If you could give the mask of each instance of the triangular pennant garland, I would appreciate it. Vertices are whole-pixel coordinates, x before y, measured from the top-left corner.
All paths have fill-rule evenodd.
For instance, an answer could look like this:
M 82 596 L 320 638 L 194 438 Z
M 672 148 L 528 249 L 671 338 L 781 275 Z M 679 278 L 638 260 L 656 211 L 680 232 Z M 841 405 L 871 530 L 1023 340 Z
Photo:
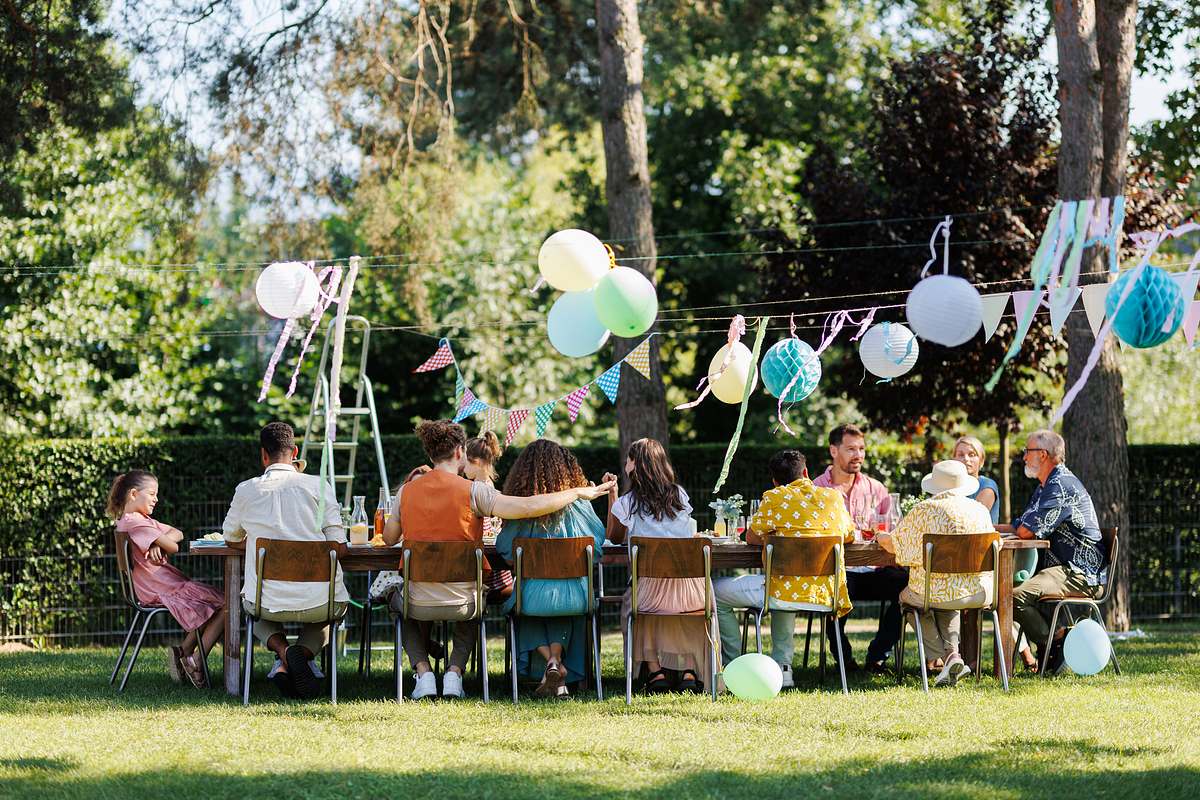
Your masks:
M 487 406 L 482 428 L 483 431 L 491 430 L 493 431 L 497 429 L 503 417 L 503 410 L 499 408 Z
M 1063 287 L 1051 292 L 1050 312 L 1052 332 L 1057 335 L 1061 330 L 1066 320 L 1082 293 L 1081 288 Z
M 1082 299 L 1088 323 L 1094 337 L 1098 335 L 1106 314 L 1105 309 L 1106 298 L 1111 284 L 1107 283 L 1088 284 L 1082 288 Z
M 456 406 L 460 403 L 465 391 L 465 383 L 460 373 L 456 373 L 455 398 Z
M 1195 296 L 1198 282 L 1200 282 L 1200 270 L 1191 270 L 1181 273 L 1173 273 L 1172 276 L 1178 283 L 1184 298 L 1186 304 L 1190 304 L 1193 300 Z
M 1194 341 L 1198 325 L 1200 325 L 1200 301 L 1190 301 L 1187 307 L 1182 327 L 1185 338 L 1189 346 L 1194 346 Z
M 439 344 L 438 349 L 422 364 L 414 370 L 414 373 L 419 373 L 432 371 L 445 368 L 453 362 L 453 356 L 448 341 L 443 339 Z
M 596 381 L 612 404 L 616 405 L 621 374 L 620 370 L 621 364 L 617 363 L 604 372 Z
M 982 314 L 985 342 L 992 338 L 1009 303 L 1010 293 L 1005 293 L 986 295 L 982 297 Z
M 530 409 L 516 409 L 509 413 L 505 443 L 506 448 L 512 442 L 520 428 L 529 415 Z
M 588 393 L 590 388 L 590 383 L 575 390 L 566 398 L 570 421 L 574 422 L 578 415 L 583 402 Z
M 538 406 L 534 411 L 536 426 L 536 437 L 541 438 L 544 434 L 546 428 L 551 418 L 558 401 L 554 400 Z
M 1013 310 L 1018 321 L 1024 320 L 1031 314 L 1036 315 L 1039 306 L 1044 295 L 1044 291 L 1037 291 L 1028 290 L 1024 291 L 1017 291 L 1012 293 Z
M 625 361 L 638 371 L 647 379 L 651 379 L 650 364 L 650 353 L 649 346 L 651 341 L 647 338 L 626 356 Z
M 457 423 L 486 409 L 487 407 L 486 403 L 476 398 L 470 389 L 465 389 L 462 400 L 453 421 Z

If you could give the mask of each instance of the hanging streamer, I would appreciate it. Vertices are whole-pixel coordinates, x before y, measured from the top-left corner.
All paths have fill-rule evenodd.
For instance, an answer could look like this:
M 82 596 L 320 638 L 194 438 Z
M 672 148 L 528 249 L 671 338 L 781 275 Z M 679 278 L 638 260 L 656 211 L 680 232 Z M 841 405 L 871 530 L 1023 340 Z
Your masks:
M 331 304 L 338 302 L 336 297 L 342 276 L 342 269 L 338 266 L 332 266 L 322 269 L 317 279 L 319 296 L 318 301 L 310 316 L 311 324 L 302 344 L 300 357 L 292 373 L 286 397 L 290 397 L 294 394 L 304 357 L 308 352 L 311 341 L 326 311 Z M 322 288 L 321 284 L 325 281 L 329 282 L 327 288 Z
M 334 333 L 330 377 L 328 385 L 329 392 L 326 410 L 326 427 L 320 472 L 323 481 L 327 478 L 336 498 L 336 482 L 333 476 L 333 443 L 336 439 L 337 419 L 341 409 L 340 394 L 340 380 L 345 332 L 345 320 L 350 303 L 350 299 L 359 269 L 361 260 L 357 255 L 350 260 L 348 277 L 341 287 L 337 314 L 334 324 Z M 315 525 L 315 531 L 320 532 L 323 527 L 325 507 L 325 491 L 319 495 Z
M 702 377 L 696 388 L 698 392 L 703 387 L 702 393 L 693 401 L 676 406 L 674 410 L 684 410 L 692 408 L 698 405 L 710 394 L 712 385 L 723 376 L 732 364 L 734 356 L 734 346 L 746 332 L 746 325 L 744 315 L 735 315 L 729 327 L 727 335 L 726 352 L 721 364 L 717 371 Z M 748 384 L 753 382 L 747 380 Z
M 804 374 L 806 368 L 830 346 L 846 324 L 857 325 L 860 330 L 850 341 L 857 341 L 872 323 L 877 308 L 870 308 L 861 321 L 855 321 L 851 315 L 851 311 L 840 311 L 832 313 L 826 318 L 822 340 L 817 348 L 804 361 L 779 396 L 777 406 L 777 414 L 780 426 L 792 436 L 798 435 L 787 426 L 784 398 L 788 397 L 796 384 Z M 790 330 L 791 338 L 797 338 L 794 315 L 790 318 Z
M 714 495 L 720 490 L 728 475 L 732 461 L 739 445 L 749 400 L 752 390 L 752 383 L 748 380 L 745 387 L 737 424 L 733 435 L 731 439 L 717 480 L 712 491 Z M 760 317 L 752 352 L 753 364 L 758 364 L 770 317 Z
M 267 397 L 276 367 L 289 340 L 295 325 L 295 318 L 289 318 L 285 322 L 263 377 L 258 402 L 263 402 Z

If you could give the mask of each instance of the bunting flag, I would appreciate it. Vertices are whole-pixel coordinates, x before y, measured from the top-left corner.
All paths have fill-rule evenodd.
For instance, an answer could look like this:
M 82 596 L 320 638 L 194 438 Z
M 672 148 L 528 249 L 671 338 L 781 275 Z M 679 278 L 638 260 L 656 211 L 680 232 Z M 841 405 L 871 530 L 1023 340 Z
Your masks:
M 1107 283 L 1098 283 L 1084 286 L 1082 290 L 1083 303 L 1088 323 L 1094 337 L 1098 334 L 1105 317 L 1105 305 L 1108 292 L 1111 284 Z
M 1190 304 L 1194 298 L 1197 290 L 1197 284 L 1200 283 L 1200 271 L 1189 269 L 1188 271 L 1180 273 L 1172 273 L 1171 277 L 1175 279 L 1178 283 L 1186 303 Z
M 453 356 L 448 341 L 445 339 L 440 340 L 438 349 L 422 364 L 412 371 L 415 373 L 427 372 L 445 368 L 453 362 Z
M 482 428 L 483 431 L 491 430 L 493 431 L 497 429 L 503 417 L 503 410 L 492 406 L 487 406 Z
M 455 398 L 456 407 L 460 403 L 465 391 L 465 383 L 461 374 L 456 371 Z
M 1033 318 L 1041 304 L 1045 293 L 1040 290 L 1036 291 L 1029 290 L 1025 291 L 1017 291 L 1012 293 L 1012 302 L 1015 315 L 1018 321 L 1029 319 L 1029 323 L 1025 324 L 1026 332 L 1031 324 Z
M 1082 293 L 1082 288 L 1063 287 L 1051 293 L 1050 314 L 1052 332 L 1056 335 L 1060 332 L 1068 316 L 1073 309 Z
M 508 418 L 506 438 L 504 443 L 505 447 L 509 446 L 515 437 L 517 433 L 529 415 L 530 409 L 517 409 L 510 412 Z
M 473 416 L 486 409 L 487 407 L 486 403 L 477 399 L 468 387 L 464 392 L 458 411 L 453 420 L 457 424 L 468 417 Z
M 647 380 L 651 379 L 650 362 L 650 340 L 647 338 L 626 356 L 625 361 L 644 376 Z
M 546 428 L 551 418 L 558 401 L 554 400 L 538 406 L 534 411 L 536 426 L 536 437 L 541 438 L 544 434 Z
M 1182 326 L 1184 336 L 1189 346 L 1194 347 L 1194 342 L 1198 325 L 1200 325 L 1200 301 L 1190 301 L 1187 308 Z
M 982 314 L 985 342 L 989 340 L 995 333 L 1009 303 L 1010 293 L 1005 293 L 982 296 Z
M 571 422 L 575 421 L 578 415 L 583 402 L 589 391 L 591 384 L 586 384 L 569 394 L 566 399 L 569 413 L 569 418 Z
M 612 404 L 616 405 L 621 374 L 620 370 L 621 364 L 617 363 L 604 372 L 596 381 Z

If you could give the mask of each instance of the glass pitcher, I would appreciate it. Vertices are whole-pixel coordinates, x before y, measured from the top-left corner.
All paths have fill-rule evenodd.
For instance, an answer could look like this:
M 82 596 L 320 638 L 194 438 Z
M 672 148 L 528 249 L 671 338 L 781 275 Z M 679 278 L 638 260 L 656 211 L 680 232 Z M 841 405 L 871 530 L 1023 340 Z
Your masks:
M 365 508 L 366 496 L 354 496 L 349 531 L 349 544 L 363 546 L 368 543 L 370 526 Z

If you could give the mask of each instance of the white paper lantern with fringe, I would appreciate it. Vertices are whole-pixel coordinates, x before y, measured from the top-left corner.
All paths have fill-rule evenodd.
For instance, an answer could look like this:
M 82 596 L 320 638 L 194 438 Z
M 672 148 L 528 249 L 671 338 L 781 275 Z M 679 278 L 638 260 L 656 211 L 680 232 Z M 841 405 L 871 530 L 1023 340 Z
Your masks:
M 859 344 L 859 356 L 867 371 L 878 377 L 889 380 L 903 375 L 910 371 L 916 363 L 919 353 L 919 345 L 915 335 L 904 324 L 884 322 L 873 326 L 861 337 Z
M 267 314 L 280 319 L 295 319 L 309 314 L 317 304 L 319 294 L 317 277 L 307 264 L 300 262 L 276 262 L 265 268 L 256 281 L 255 292 L 258 303 Z

